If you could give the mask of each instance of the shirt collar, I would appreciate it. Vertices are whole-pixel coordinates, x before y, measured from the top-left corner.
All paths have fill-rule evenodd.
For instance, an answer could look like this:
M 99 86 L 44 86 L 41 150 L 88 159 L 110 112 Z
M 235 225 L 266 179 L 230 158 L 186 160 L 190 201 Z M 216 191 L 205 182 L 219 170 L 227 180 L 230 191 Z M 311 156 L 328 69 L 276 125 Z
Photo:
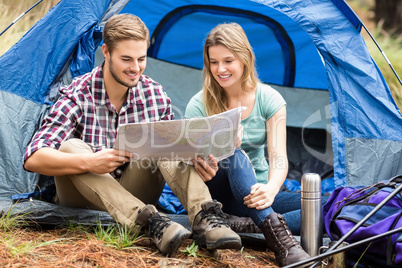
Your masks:
M 105 87 L 103 76 L 103 62 L 101 65 L 96 68 L 92 71 L 92 89 L 94 100 L 96 106 L 100 105 L 104 105 L 108 102 L 108 98 L 107 93 Z

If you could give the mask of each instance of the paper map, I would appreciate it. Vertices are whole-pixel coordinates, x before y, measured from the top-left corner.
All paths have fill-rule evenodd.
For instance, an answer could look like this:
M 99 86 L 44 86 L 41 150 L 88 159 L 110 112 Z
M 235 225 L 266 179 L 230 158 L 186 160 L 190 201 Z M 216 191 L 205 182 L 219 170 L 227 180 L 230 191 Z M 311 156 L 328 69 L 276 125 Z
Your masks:
M 238 131 L 241 119 L 241 112 L 247 108 L 239 107 L 219 114 L 202 118 L 195 118 L 187 119 L 127 124 L 119 126 L 114 148 L 124 150 L 131 152 L 133 156 L 133 160 L 147 159 L 152 160 L 178 160 L 190 163 L 190 160 L 199 156 L 206 158 L 210 153 L 219 161 L 230 156 L 234 153 Z

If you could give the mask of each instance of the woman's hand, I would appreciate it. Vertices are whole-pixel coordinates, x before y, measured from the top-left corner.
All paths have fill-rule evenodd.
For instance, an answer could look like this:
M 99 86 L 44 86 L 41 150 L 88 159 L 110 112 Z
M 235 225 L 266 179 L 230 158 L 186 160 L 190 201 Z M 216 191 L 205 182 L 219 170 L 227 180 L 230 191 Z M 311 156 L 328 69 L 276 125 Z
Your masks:
M 250 190 L 250 194 L 245 197 L 244 198 L 244 204 L 248 206 L 246 207 L 252 208 L 256 208 L 257 210 L 261 210 L 270 207 L 272 204 L 278 191 L 273 187 L 269 187 L 269 185 L 267 184 L 257 183 L 252 186 Z
M 197 160 L 195 159 L 192 160 L 195 169 L 200 176 L 204 182 L 209 181 L 215 176 L 218 170 L 218 162 L 216 158 L 211 154 L 208 157 L 210 161 L 210 163 L 209 163 L 200 157 L 197 157 Z

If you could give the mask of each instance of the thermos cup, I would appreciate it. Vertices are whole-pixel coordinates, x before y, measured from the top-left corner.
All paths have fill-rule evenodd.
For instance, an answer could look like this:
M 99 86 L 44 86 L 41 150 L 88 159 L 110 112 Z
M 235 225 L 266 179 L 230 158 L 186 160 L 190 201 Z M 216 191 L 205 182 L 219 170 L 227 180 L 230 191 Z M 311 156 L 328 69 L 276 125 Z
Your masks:
M 307 173 L 302 176 L 301 183 L 301 233 L 300 235 L 301 245 L 306 252 L 312 257 L 319 254 L 319 250 L 322 245 L 323 224 L 322 207 L 321 182 L 321 179 L 319 175 L 314 173 Z

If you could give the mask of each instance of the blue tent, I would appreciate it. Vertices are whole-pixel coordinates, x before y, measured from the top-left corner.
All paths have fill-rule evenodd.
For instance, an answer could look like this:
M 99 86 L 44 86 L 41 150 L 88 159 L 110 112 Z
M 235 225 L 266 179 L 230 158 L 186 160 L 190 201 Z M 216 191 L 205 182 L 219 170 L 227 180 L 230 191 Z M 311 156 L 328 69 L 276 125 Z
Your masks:
M 208 32 L 218 23 L 236 21 L 245 29 L 257 57 L 257 69 L 261 80 L 277 89 L 287 101 L 289 160 L 296 163 L 309 155 L 333 166 L 335 186 L 365 184 L 370 184 L 402 173 L 402 117 L 383 77 L 368 51 L 360 33 L 362 22 L 343 0 L 254 0 L 223 0 L 219 1 L 205 0 L 146 0 L 100 0 L 96 1 L 74 0 L 61 0 L 55 7 L 0 58 L 0 100 L 2 107 L 0 114 L 0 148 L 2 153 L 0 163 L 0 195 L 8 205 L 11 195 L 37 191 L 48 185 L 51 179 L 24 171 L 22 165 L 24 150 L 51 104 L 56 100 L 58 88 L 76 76 L 87 72 L 103 60 L 99 49 L 103 24 L 114 13 L 132 13 L 138 15 L 148 26 L 151 36 L 151 45 L 146 73 L 162 84 L 171 98 L 177 118 L 181 118 L 188 100 L 201 88 L 202 50 L 203 42 Z M 323 141 L 319 146 L 310 141 Z

